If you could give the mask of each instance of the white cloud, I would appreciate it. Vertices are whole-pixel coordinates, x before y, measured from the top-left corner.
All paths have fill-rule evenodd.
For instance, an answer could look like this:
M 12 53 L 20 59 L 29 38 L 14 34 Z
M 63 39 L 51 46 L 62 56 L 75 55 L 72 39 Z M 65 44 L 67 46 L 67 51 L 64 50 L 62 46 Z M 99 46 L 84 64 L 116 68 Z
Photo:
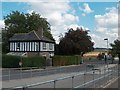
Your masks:
M 70 0 L 0 0 L 3 2 L 68 2 Z
M 104 38 L 108 38 L 109 39 L 109 43 L 113 43 L 114 40 L 118 38 L 118 15 L 117 8 L 113 7 L 111 8 L 107 8 L 105 9 L 109 12 L 107 12 L 103 15 L 95 15 L 96 25 L 95 33 L 97 34 L 92 34 L 92 37 L 96 44 L 95 43 L 95 47 L 106 47 L 106 41 L 105 43 Z
M 65 34 L 63 33 L 67 32 L 67 30 L 68 26 L 73 25 L 74 25 L 79 21 L 79 17 L 75 15 L 73 14 L 75 13 L 68 13 L 69 11 L 74 12 L 75 12 L 73 8 L 70 7 L 69 2 L 36 2 L 38 3 L 34 2 L 30 2 L 28 3 L 30 6 L 30 10 L 27 12 L 31 13 L 31 10 L 36 12 L 40 14 L 42 16 L 46 18 L 47 18 L 47 19 L 51 26 L 51 32 L 57 43 L 59 42 L 59 37 L 60 33 Z
M 97 28 L 96 27 L 96 31 L 100 33 L 103 33 L 107 31 L 107 28 L 101 27 Z
M 84 3 L 84 5 L 83 3 L 84 9 L 80 7 L 78 8 L 85 13 L 89 14 L 90 13 L 94 12 L 95 11 L 90 8 L 88 3 Z
M 83 4 L 85 8 L 83 11 L 87 13 L 89 13 L 94 12 L 94 11 L 90 9 L 89 5 L 86 3 Z
M 86 16 L 86 14 L 84 13 L 82 13 L 82 16 Z
M 2 20 L 0 20 L 0 30 L 5 27 L 4 21 Z
M 77 16 L 75 16 L 71 14 L 65 14 L 64 16 L 64 20 L 68 22 L 72 22 L 79 21 L 79 17 Z

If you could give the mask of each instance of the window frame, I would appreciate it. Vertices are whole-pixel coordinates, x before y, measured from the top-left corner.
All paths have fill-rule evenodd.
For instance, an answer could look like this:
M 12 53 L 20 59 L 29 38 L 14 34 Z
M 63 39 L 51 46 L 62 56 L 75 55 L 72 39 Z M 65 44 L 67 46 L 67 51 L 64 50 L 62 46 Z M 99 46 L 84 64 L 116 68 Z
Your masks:
M 49 50 L 53 50 L 53 44 L 51 43 L 49 43 Z
M 42 43 L 42 49 L 45 50 L 47 49 L 47 43 L 43 42 Z
M 16 42 L 16 49 L 20 49 L 20 42 Z

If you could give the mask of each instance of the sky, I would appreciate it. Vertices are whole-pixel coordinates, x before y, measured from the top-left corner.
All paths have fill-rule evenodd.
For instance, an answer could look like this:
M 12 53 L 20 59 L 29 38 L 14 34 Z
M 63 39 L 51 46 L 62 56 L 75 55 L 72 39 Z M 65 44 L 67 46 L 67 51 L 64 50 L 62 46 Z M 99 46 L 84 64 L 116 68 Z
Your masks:
M 31 2 L 28 1 L 24 2 L 23 0 L 19 0 L 19 2 L 14 2 L 5 1 L 1 2 L 2 8 L 1 12 L 2 14 L 0 17 L 0 28 L 3 28 L 4 26 L 4 16 L 5 16 L 11 13 L 11 11 L 15 11 L 17 10 L 21 12 L 28 13 L 30 13 L 34 11 L 38 13 L 43 17 L 47 18 L 47 21 L 50 23 L 51 27 L 51 32 L 53 36 L 56 41 L 56 43 L 59 43 L 59 38 L 60 34 L 64 34 L 63 35 L 68 31 L 68 28 L 73 28 L 74 30 L 78 27 L 81 27 L 86 30 L 89 30 L 89 35 L 91 36 L 92 40 L 95 44 L 94 47 L 105 48 L 106 48 L 106 41 L 103 39 L 108 38 L 109 44 L 114 42 L 118 37 L 118 2 L 82 2 L 78 1 L 76 2 L 65 0 L 67 1 L 58 2 L 54 0 L 52 1 L 41 0 L 39 3 L 39 0 L 35 0 Z M 110 48 L 110 45 L 109 46 Z

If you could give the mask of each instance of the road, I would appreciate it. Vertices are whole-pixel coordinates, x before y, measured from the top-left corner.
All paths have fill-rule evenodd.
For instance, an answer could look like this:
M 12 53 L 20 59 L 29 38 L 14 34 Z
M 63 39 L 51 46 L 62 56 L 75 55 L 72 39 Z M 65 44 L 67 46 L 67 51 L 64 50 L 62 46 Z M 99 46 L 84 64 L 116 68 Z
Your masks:
M 117 77 L 117 71 L 118 73 L 117 69 L 113 68 L 115 65 L 110 64 L 108 67 L 112 69 L 107 69 L 107 64 L 105 67 L 106 69 L 105 68 L 104 70 L 104 66 L 100 67 L 99 68 L 101 72 L 98 72 L 100 71 L 93 69 L 95 70 L 90 71 L 84 75 L 84 72 L 78 72 L 70 73 L 68 74 L 67 72 L 62 74 L 58 73 L 60 74 L 46 75 L 48 76 L 34 77 L 30 78 L 26 79 L 27 78 L 23 79 L 17 80 L 4 81 L 3 84 L 3 88 L 7 88 L 19 86 L 25 86 L 25 88 L 28 84 L 30 86 L 30 84 L 34 84 L 35 85 L 34 83 L 41 83 L 47 81 L 47 82 L 51 80 L 55 80 L 56 81 L 55 86 L 55 88 L 71 88 L 72 86 L 72 78 L 70 77 L 63 80 L 63 77 L 74 76 L 75 76 L 73 80 L 73 87 L 78 87 L 76 86 L 83 85 L 78 88 L 87 88 L 102 87 L 105 85 L 107 85 L 107 82 L 115 77 Z M 54 88 L 54 81 L 50 82 L 52 83 L 48 83 L 46 84 L 29 87 L 27 88 Z M 98 79 L 101 78 L 100 80 L 96 80 L 96 79 Z M 95 80 L 97 81 L 93 82 Z M 80 75 L 75 75 L 78 74 Z M 27 90 L 26 88 L 25 90 Z M 96 73 L 93 73 L 94 72 Z M 86 84 L 87 83 L 89 84 Z
M 107 69 L 104 72 L 104 65 L 103 62 L 99 61 L 95 62 L 90 61 L 92 62 L 86 62 L 85 64 L 74 66 L 67 67 L 63 68 L 63 70 L 59 69 L 62 71 L 60 72 L 59 70 L 59 73 L 57 69 L 55 74 L 55 70 L 54 72 L 53 70 L 54 74 L 51 74 L 50 72 L 46 75 L 36 77 L 20 79 L 18 80 L 14 80 L 6 81 L 6 79 L 3 83 L 3 87 L 6 88 L 4 87 L 8 88 L 18 86 L 24 86 L 29 84 L 36 83 L 44 82 L 46 81 L 60 79 L 61 78 L 74 75 L 81 73 L 81 74 L 75 77 L 74 78 L 73 83 L 74 81 L 73 86 L 76 87 L 82 84 L 83 84 L 80 88 L 84 88 L 84 87 L 88 88 L 95 87 L 104 87 L 102 86 L 107 85 L 107 82 L 116 76 L 117 78 L 117 74 L 114 72 L 118 72 L 116 71 L 118 70 L 113 68 L 112 70 Z M 58 88 L 71 88 L 72 84 L 72 78 L 67 78 L 69 79 L 59 80 L 60 81 L 57 80 L 56 83 L 55 87 Z M 54 86 L 54 82 L 50 82 L 52 83 L 41 85 L 34 86 L 31 88 L 53 88 Z M 101 73 L 100 71 L 99 73 L 98 70 L 93 69 L 92 71 L 93 68 L 88 67 L 87 69 L 86 66 L 87 65 L 91 63 L 92 64 L 94 63 L 95 65 L 96 63 L 95 68 L 100 68 L 100 70 L 102 69 Z M 85 71 L 89 71 L 90 72 L 86 74 L 85 75 L 84 77 L 84 73 Z M 113 66 L 111 63 L 110 65 L 108 65 L 108 67 Z M 92 80 L 96 80 L 97 81 L 93 82 L 90 81 L 94 81 Z M 98 79 L 101 78 L 99 81 L 95 79 Z M 93 71 L 96 70 L 95 71 L 94 75 L 93 72 Z M 68 73 L 65 71 L 69 71 L 69 73 Z M 84 84 L 88 82 L 89 84 Z M 106 68 L 107 66 L 107 65 L 105 66 Z M 92 70 L 91 72 L 90 70 L 91 70 Z M 109 72 L 107 71 L 109 70 Z M 111 73 L 112 72 L 114 73 Z M 90 83 L 89 82 L 92 82 Z
M 42 76 L 51 75 L 61 73 L 69 73 L 76 72 L 89 71 L 93 69 L 89 67 L 87 67 L 88 64 L 92 64 L 95 65 L 95 68 L 101 66 L 105 65 L 104 64 L 104 61 L 95 60 L 92 60 L 84 62 L 84 64 L 70 66 L 64 67 L 51 67 L 53 68 L 49 67 L 51 68 L 48 67 L 45 69 L 40 70 L 42 69 L 33 70 L 35 69 L 31 70 L 33 69 L 29 70 L 19 70 L 7 69 L 9 70 L 3 69 L 2 72 L 2 81 L 11 80 L 21 79 L 25 78 L 29 78 L 33 77 Z

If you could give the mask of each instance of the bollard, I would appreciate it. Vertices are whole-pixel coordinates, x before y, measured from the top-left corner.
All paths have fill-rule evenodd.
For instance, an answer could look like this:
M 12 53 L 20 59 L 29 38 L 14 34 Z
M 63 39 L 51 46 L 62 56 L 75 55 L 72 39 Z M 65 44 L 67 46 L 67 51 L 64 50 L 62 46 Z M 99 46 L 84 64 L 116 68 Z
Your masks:
M 73 90 L 74 86 L 74 76 L 72 76 L 72 90 Z

